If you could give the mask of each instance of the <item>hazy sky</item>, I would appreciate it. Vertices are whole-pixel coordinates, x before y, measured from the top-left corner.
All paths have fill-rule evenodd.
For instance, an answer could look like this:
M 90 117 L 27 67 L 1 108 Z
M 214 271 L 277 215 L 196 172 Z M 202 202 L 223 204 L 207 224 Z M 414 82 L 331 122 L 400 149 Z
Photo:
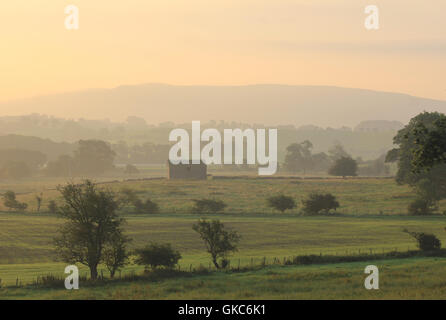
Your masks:
M 245 84 L 266 83 L 330 85 L 400 92 L 431 98 L 446 99 L 446 0 L 408 1 L 404 0 L 153 0 L 16 0 L 0 2 L 0 101 L 45 94 L 92 88 L 104 88 L 122 85 L 158 82 L 173 84 Z M 367 31 L 364 27 L 365 5 L 376 4 L 380 10 L 380 31 Z M 70 4 L 78 5 L 80 12 L 80 28 L 76 31 L 66 31 L 64 7 Z

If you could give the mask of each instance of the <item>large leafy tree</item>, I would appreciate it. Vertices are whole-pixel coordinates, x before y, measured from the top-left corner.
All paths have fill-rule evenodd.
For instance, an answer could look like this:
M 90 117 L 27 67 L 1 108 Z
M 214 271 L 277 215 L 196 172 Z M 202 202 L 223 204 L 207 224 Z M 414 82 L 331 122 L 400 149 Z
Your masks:
M 428 171 L 437 165 L 446 163 L 446 116 L 443 114 L 439 114 L 437 119 L 429 126 L 423 123 L 418 123 L 413 130 L 413 135 L 415 139 L 414 156 L 412 163 L 414 167 L 414 172 Z
M 108 170 L 113 168 L 113 164 L 116 154 L 106 142 L 99 140 L 80 140 L 78 143 L 78 148 L 75 152 L 74 159 L 76 163 L 79 173 L 84 174 L 100 174 Z
M 92 176 L 104 173 L 104 172 L 113 168 L 113 165 L 116 154 L 111 148 L 109 144 L 100 140 L 80 140 L 78 143 L 78 147 L 74 152 L 74 156 L 66 155 L 62 155 L 56 160 L 48 163 L 45 171 L 48 176 L 64 176 L 83 175 Z
M 328 172 L 330 175 L 346 177 L 347 176 L 356 176 L 357 174 L 357 170 L 358 166 L 356 161 L 350 157 L 342 157 L 338 159 L 337 159 L 333 165 L 329 170 Z
M 351 158 L 351 155 L 346 152 L 344 148 L 340 143 L 336 143 L 328 152 L 330 158 L 334 161 L 338 160 L 344 157 L 345 158 Z
M 440 151 L 445 147 L 446 129 L 446 116 L 436 112 L 423 112 L 410 120 L 409 124 L 399 131 L 394 138 L 394 142 L 398 147 L 388 152 L 386 161 L 391 162 L 398 161 L 398 170 L 396 176 L 397 183 L 402 184 L 407 184 L 415 188 L 418 194 L 424 199 L 437 200 L 446 197 L 446 164 L 444 164 L 444 152 Z
M 55 239 L 56 250 L 60 259 L 65 262 L 70 263 L 80 263 L 86 265 L 90 270 L 91 279 L 96 279 L 98 275 L 97 268 L 104 258 L 104 251 L 106 247 L 121 242 L 116 239 L 123 236 L 121 228 L 124 220 L 117 215 L 118 203 L 115 199 L 114 193 L 104 190 L 99 190 L 93 182 L 86 180 L 83 184 L 79 185 L 71 183 L 59 188 L 61 194 L 65 203 L 59 210 L 60 214 L 68 220 L 62 227 L 59 235 Z
M 285 157 L 285 167 L 288 171 L 295 172 L 302 170 L 305 175 L 307 170 L 311 169 L 312 165 L 312 151 L 313 146 L 311 142 L 307 140 L 300 143 L 293 143 L 287 147 L 287 153 Z

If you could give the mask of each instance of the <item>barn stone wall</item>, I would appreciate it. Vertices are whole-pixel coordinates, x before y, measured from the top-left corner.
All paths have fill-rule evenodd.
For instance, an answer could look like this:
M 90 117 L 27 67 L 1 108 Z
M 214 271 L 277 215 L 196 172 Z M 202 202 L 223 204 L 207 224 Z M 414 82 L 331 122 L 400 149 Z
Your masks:
M 174 165 L 168 161 L 168 176 L 169 180 L 182 179 L 207 180 L 207 165 L 202 162 L 199 164 L 180 164 Z

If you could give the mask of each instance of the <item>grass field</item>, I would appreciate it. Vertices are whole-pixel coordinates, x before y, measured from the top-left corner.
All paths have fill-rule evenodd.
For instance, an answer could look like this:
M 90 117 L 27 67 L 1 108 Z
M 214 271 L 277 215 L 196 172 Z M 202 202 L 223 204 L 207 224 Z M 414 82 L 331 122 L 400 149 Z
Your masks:
M 407 204 L 413 199 L 413 192 L 406 186 L 399 186 L 391 179 L 288 179 L 219 179 L 204 181 L 183 181 L 151 180 L 110 183 L 103 185 L 116 191 L 126 187 L 136 190 L 141 197 L 152 199 L 160 204 L 161 213 L 156 215 L 126 214 L 126 232 L 133 239 L 132 248 L 140 247 L 151 241 L 169 242 L 182 253 L 183 258 L 180 262 L 182 270 L 209 265 L 209 258 L 202 243 L 191 227 L 200 217 L 192 212 L 192 199 L 207 198 L 223 199 L 228 205 L 225 213 L 207 218 L 217 218 L 242 235 L 239 251 L 231 257 L 231 264 L 249 265 L 259 263 L 265 257 L 270 264 L 275 259 L 304 254 L 325 254 L 348 255 L 370 252 L 404 251 L 416 248 L 415 242 L 406 234 L 402 232 L 403 228 L 435 234 L 446 244 L 446 216 L 415 217 L 406 215 Z M 33 200 L 36 193 L 32 192 L 19 195 L 19 200 L 30 204 L 30 213 L 0 212 L 0 276 L 3 285 L 14 285 L 18 279 L 23 284 L 30 283 L 39 276 L 50 274 L 62 275 L 66 264 L 54 261 L 52 240 L 63 220 L 51 214 L 33 212 Z M 299 215 L 299 208 L 282 214 L 273 211 L 265 206 L 265 198 L 272 194 L 283 193 L 295 197 L 298 202 L 310 192 L 316 190 L 335 194 L 341 204 L 338 216 L 307 217 Z M 268 271 L 279 274 L 278 278 L 297 277 L 294 273 L 308 275 L 326 270 L 323 266 L 299 267 L 294 266 L 242 274 L 232 275 L 218 273 L 208 277 L 209 286 L 238 277 L 264 277 Z M 436 261 L 432 268 L 444 267 L 444 260 L 422 259 L 408 259 L 417 267 L 430 268 L 431 261 Z M 123 284 L 116 284 L 112 291 L 107 289 L 97 297 L 119 296 L 132 288 L 133 284 L 126 289 Z M 296 295 L 287 296 L 286 292 L 266 291 L 256 298 L 267 298 L 282 297 L 297 298 L 299 290 L 296 286 Z M 58 193 L 48 184 L 42 190 L 45 204 L 51 199 L 58 199 Z M 159 298 L 171 298 L 163 284 L 156 284 Z M 407 262 L 393 262 L 395 272 L 403 274 Z M 1 296 L 20 294 L 20 289 L 8 289 L 2 291 Z M 227 294 L 220 297 L 234 297 L 245 294 L 228 288 Z M 142 271 L 141 267 L 131 266 L 124 269 L 123 274 Z M 345 264 L 337 271 L 360 267 L 354 264 Z M 333 285 L 339 281 L 346 281 L 341 274 L 333 278 Z M 306 297 L 315 298 L 321 293 L 315 289 Z M 135 295 L 144 288 L 144 284 L 136 284 Z M 256 287 L 247 285 L 246 292 L 256 292 Z M 23 289 L 30 298 L 34 295 L 31 291 Z M 96 295 L 97 288 L 92 288 L 90 294 Z M 389 295 L 401 295 L 396 290 Z M 441 203 L 441 210 L 446 208 L 445 203 Z M 201 281 L 194 278 L 183 281 Z M 430 294 L 427 290 L 419 295 Z M 85 268 L 81 268 L 81 273 L 87 272 Z M 45 295 L 52 292 L 39 292 Z M 363 278 L 361 271 L 358 277 Z M 244 283 L 238 289 L 244 288 Z
M 215 272 L 209 275 L 198 275 L 155 282 L 141 280 L 134 282 L 118 282 L 98 287 L 87 287 L 72 291 L 61 289 L 50 289 L 29 287 L 21 288 L 8 288 L 0 289 L 0 299 L 446 299 L 446 259 L 422 258 L 424 259 L 412 259 L 377 261 L 369 263 L 378 266 L 380 275 L 379 290 L 365 290 L 364 285 L 366 262 L 358 263 L 304 266 L 271 266 L 260 270 L 236 273 Z
M 425 218 L 397 216 L 367 217 L 337 217 L 261 216 L 256 215 L 239 217 L 226 215 L 222 216 L 212 216 L 208 218 L 218 218 L 230 227 L 238 231 L 243 237 L 238 251 L 231 259 L 233 264 L 240 260 L 241 265 L 251 264 L 251 259 L 258 263 L 264 256 L 269 260 L 303 254 L 358 254 L 362 252 L 403 251 L 416 248 L 415 243 L 408 235 L 402 232 L 402 228 L 435 233 L 444 242 L 446 242 L 446 233 L 444 229 L 446 218 L 442 216 Z M 18 277 L 24 283 L 30 282 L 39 275 L 63 273 L 64 265 L 52 262 L 53 254 L 52 237 L 56 234 L 58 225 L 63 220 L 50 216 L 6 213 L 0 215 L 1 230 L 0 234 L 1 250 L 0 276 L 4 283 L 13 284 Z M 191 215 L 157 215 L 155 216 L 128 216 L 126 228 L 127 233 L 133 240 L 132 247 L 140 247 L 151 241 L 172 243 L 183 255 L 181 262 L 182 268 L 198 267 L 200 263 L 207 267 L 210 261 L 198 236 L 190 227 L 200 217 Z M 134 267 L 124 271 L 130 272 Z
M 193 199 L 207 198 L 222 199 L 228 204 L 227 213 L 240 214 L 272 214 L 277 212 L 266 206 L 266 198 L 272 195 L 282 193 L 294 197 L 300 206 L 300 201 L 313 191 L 330 192 L 336 196 L 341 205 L 337 212 L 349 215 L 379 215 L 406 214 L 408 203 L 414 199 L 414 192 L 407 186 L 398 186 L 393 179 L 380 178 L 332 179 L 327 178 L 313 179 L 294 179 L 289 177 L 285 179 L 258 179 L 254 178 L 240 179 L 210 179 L 206 181 L 173 181 L 164 179 L 139 181 L 128 181 L 104 184 L 105 187 L 118 191 L 124 188 L 129 188 L 135 190 L 141 198 L 149 198 L 159 204 L 162 213 L 190 213 L 193 205 Z M 36 210 L 35 196 L 43 192 L 43 207 L 44 209 L 50 200 L 59 200 L 59 194 L 55 188 L 58 183 L 63 185 L 64 181 L 49 180 L 51 181 L 42 181 L 32 188 L 33 183 L 10 186 L 12 190 L 17 191 L 13 187 L 27 192 L 18 196 L 19 200 L 28 203 L 30 212 Z M 446 210 L 446 201 L 441 201 L 440 206 L 440 212 Z M 299 206 L 295 209 L 291 210 L 286 214 L 293 214 L 300 213 Z M 8 186 L 1 186 L 6 190 Z M 7 210 L 3 206 L 0 210 Z

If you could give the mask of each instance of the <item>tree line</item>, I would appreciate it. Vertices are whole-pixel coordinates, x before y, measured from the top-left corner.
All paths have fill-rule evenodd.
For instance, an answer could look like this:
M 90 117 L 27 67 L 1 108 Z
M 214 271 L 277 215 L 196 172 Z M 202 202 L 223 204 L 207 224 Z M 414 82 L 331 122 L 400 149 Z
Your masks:
M 281 168 L 283 172 L 300 173 L 304 175 L 308 173 L 320 173 L 325 172 L 331 175 L 344 177 L 361 175 L 368 176 L 374 176 L 389 175 L 389 166 L 385 164 L 385 154 L 374 160 L 364 161 L 359 157 L 355 159 L 347 152 L 342 145 L 338 143 L 328 150 L 328 153 L 323 152 L 313 153 L 313 144 L 308 139 L 300 143 L 292 143 L 287 147 L 284 162 Z

